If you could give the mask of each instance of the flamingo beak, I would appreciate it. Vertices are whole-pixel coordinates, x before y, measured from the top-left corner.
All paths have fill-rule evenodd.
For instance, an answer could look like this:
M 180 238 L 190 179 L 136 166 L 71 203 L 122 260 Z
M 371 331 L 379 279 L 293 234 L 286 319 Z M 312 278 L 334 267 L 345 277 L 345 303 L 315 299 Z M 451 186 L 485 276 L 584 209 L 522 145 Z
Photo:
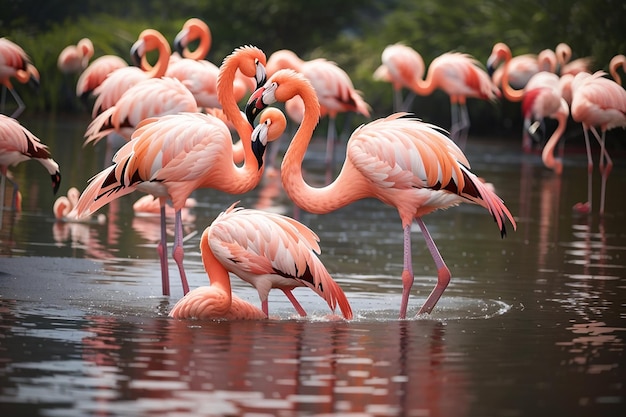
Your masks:
M 54 195 L 55 194 L 57 193 L 60 185 L 61 179 L 60 171 L 59 173 L 57 170 L 57 172 L 51 175 L 53 191 Z
M 250 97 L 246 105 L 245 109 L 245 113 L 249 123 L 254 126 L 254 121 L 258 115 L 266 106 L 263 102 L 262 98 L 265 88 L 261 87 L 256 90 Z
M 492 77 L 497 65 L 498 61 L 498 60 L 497 56 L 491 55 L 493 56 L 490 56 L 486 64 L 487 71 L 489 76 Z

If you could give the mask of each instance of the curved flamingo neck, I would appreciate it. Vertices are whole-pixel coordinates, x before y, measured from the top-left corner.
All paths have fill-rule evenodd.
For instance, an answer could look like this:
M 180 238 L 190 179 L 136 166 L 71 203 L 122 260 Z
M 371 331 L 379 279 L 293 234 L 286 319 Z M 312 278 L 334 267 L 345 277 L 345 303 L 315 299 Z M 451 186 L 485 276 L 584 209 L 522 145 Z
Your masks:
M 423 73 L 418 75 L 417 79 L 412 88 L 416 93 L 420 95 L 425 96 L 431 95 L 436 88 L 438 84 L 434 82 L 434 72 L 436 72 L 432 70 L 432 63 L 428 69 L 425 79 L 422 79 Z M 424 65 L 422 61 L 422 68 L 424 68 Z
M 554 158 L 554 151 L 566 128 L 567 120 L 569 113 L 567 105 L 562 98 L 561 108 L 557 112 L 555 117 L 558 121 L 558 125 L 544 147 L 542 153 L 542 160 L 545 166 L 555 171 L 555 173 L 560 175 L 562 171 L 562 160 Z
M 232 300 L 231 284 L 228 271 L 224 267 L 217 259 L 211 249 L 208 242 L 208 234 L 206 230 L 201 239 L 200 247 L 201 251 L 203 265 L 208 275 L 210 286 L 216 289 L 218 289 L 226 293 L 229 297 L 227 305 L 224 306 L 227 312 L 230 308 Z
M 236 73 L 239 67 L 239 56 L 235 54 L 228 57 L 223 63 L 218 76 L 217 88 L 218 100 L 222 106 L 223 112 L 232 123 L 242 143 L 244 151 L 244 166 L 250 174 L 253 171 L 259 171 L 257 165 L 256 158 L 252 150 L 251 141 L 252 127 L 241 113 L 234 95 L 234 84 Z
M 313 89 L 302 82 L 298 82 L 295 95 L 299 95 L 302 99 L 304 104 L 304 112 L 302 122 L 295 134 L 285 154 L 281 168 L 281 179 L 285 190 L 292 201 L 302 209 L 311 213 L 322 214 L 336 210 L 366 196 L 363 192 L 364 188 L 356 184 L 358 177 L 354 176 L 355 170 L 347 158 L 339 175 L 331 184 L 319 188 L 311 186 L 305 182 L 302 173 L 302 163 L 309 144 L 320 117 L 320 106 L 316 95 Z M 346 183 L 351 185 L 346 187 Z
M 512 87 L 509 82 L 509 66 L 512 56 L 510 49 L 506 48 L 508 49 L 503 49 L 501 53 L 503 54 L 505 60 L 502 72 L 501 85 L 501 90 L 504 97 L 508 100 L 514 102 L 518 102 L 523 100 L 524 94 L 524 89 L 517 90 Z
M 212 38 L 211 33 L 208 26 L 204 26 L 196 25 L 193 32 L 198 34 L 199 43 L 197 47 L 194 51 L 191 51 L 188 46 L 184 48 L 183 53 L 183 57 L 195 60 L 203 60 L 207 56 L 212 44 Z
M 170 57 L 171 53 L 171 50 L 167 42 L 159 41 L 156 49 L 158 50 L 158 58 L 156 63 L 152 66 L 147 60 L 146 54 L 143 56 L 141 66 L 144 70 L 149 78 L 160 78 L 164 76 L 167 70 Z

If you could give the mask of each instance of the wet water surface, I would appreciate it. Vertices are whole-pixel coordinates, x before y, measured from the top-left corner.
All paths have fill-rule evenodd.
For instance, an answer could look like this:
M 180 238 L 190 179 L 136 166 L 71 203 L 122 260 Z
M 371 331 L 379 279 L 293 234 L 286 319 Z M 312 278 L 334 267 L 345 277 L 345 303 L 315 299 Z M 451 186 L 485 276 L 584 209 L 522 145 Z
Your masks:
M 4 209 L 0 236 L 0 401 L 4 415 L 81 416 L 173 415 L 178 416 L 525 416 L 548 415 L 595 416 L 623 415 L 626 410 L 625 346 L 626 328 L 626 217 L 623 209 L 626 165 L 618 153 L 608 187 L 606 215 L 580 216 L 570 209 L 586 197 L 586 159 L 577 143 L 566 145 L 564 174 L 560 179 L 542 167 L 539 155 L 521 155 L 519 140 L 482 140 L 471 137 L 466 151 L 474 172 L 492 183 L 518 221 L 518 229 L 502 240 L 491 216 L 480 207 L 466 205 L 429 215 L 425 221 L 452 273 L 452 282 L 430 317 L 413 317 L 436 282 L 436 270 L 416 225 L 413 236 L 415 282 L 409 308 L 410 320 L 397 320 L 401 292 L 402 232 L 397 212 L 375 200 L 365 200 L 324 216 L 299 212 L 299 219 L 320 235 L 323 262 L 346 293 L 357 316 L 349 322 L 334 318 L 323 300 L 304 288 L 293 291 L 310 316 L 301 319 L 281 291 L 270 293 L 270 320 L 247 322 L 173 320 L 166 315 L 182 294 L 175 265 L 170 263 L 172 297 L 161 296 L 159 264 L 156 249 L 160 230 L 156 219 L 134 216 L 131 205 L 140 195 L 125 196 L 102 210 L 108 219 L 101 224 L 56 223 L 51 209 L 54 200 L 45 170 L 33 161 L 12 169 L 23 193 L 23 211 L 17 215 Z M 198 246 L 201 233 L 220 212 L 239 199 L 244 207 L 268 207 L 294 216 L 293 206 L 269 176 L 255 191 L 236 197 L 204 189 L 193 194 L 199 205 L 190 211 L 186 224 L 185 264 L 191 288 L 207 284 Z M 63 173 L 61 194 L 73 185 L 84 190 L 87 179 L 104 166 L 105 144 L 81 149 L 86 120 L 22 120 L 49 146 Z M 323 141 L 315 142 L 305 164 L 310 182 L 322 181 Z M 233 275 L 233 291 L 243 298 L 260 306 L 256 291 Z

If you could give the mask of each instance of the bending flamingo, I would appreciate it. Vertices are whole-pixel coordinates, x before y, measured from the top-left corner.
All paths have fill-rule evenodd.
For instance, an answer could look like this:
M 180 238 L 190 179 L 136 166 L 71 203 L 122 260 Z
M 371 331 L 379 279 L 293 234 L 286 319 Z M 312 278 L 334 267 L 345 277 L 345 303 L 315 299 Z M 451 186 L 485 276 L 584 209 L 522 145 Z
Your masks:
M 500 198 L 470 171 L 468 161 L 457 145 L 434 126 L 420 121 L 403 113 L 398 113 L 362 126 L 352 133 L 347 145 L 346 160 L 336 180 L 322 188 L 314 188 L 304 182 L 301 165 L 308 145 L 319 118 L 319 105 L 314 89 L 303 76 L 289 70 L 278 72 L 250 97 L 246 109 L 249 120 L 253 119 L 259 110 L 277 101 L 284 102 L 299 94 L 305 105 L 304 119 L 292 140 L 283 160 L 281 171 L 283 186 L 289 196 L 298 206 L 307 211 L 320 214 L 331 212 L 360 199 L 373 197 L 398 209 L 404 232 L 404 266 L 402 275 L 403 287 L 400 317 L 405 319 L 410 291 L 414 280 L 412 269 L 410 230 L 413 219 L 418 222 L 438 270 L 438 283 L 418 313 L 430 313 L 450 281 L 450 273 L 422 219 L 428 213 L 465 202 L 481 205 L 491 213 L 504 236 L 506 218 L 516 227 L 514 219 Z
M 604 214 L 606 187 L 608 177 L 612 169 L 613 163 L 605 146 L 605 136 L 607 131 L 616 127 L 626 128 L 626 90 L 614 81 L 604 77 L 606 73 L 602 71 L 598 71 L 592 75 L 584 72 L 577 74 L 572 82 L 572 97 L 571 112 L 573 120 L 582 124 L 586 147 L 588 163 L 588 202 L 576 204 L 575 209 L 582 212 L 591 212 L 592 206 L 592 183 L 593 163 L 588 134 L 589 129 L 598 141 L 601 147 L 599 165 L 602 178 L 599 214 Z M 600 127 L 601 135 L 597 132 L 596 127 Z
M 22 84 L 31 83 L 38 88 L 40 79 L 39 73 L 24 50 L 18 45 L 4 37 L 3 36 L 0 40 L 0 83 L 3 87 L 2 97 L 0 104 L 0 111 L 4 112 L 5 100 L 5 89 L 9 91 L 16 102 L 18 107 L 10 116 L 14 118 L 19 117 L 26 107 L 23 101 L 19 95 L 15 90 L 10 80 L 12 77 Z
M 141 123 L 129 142 L 116 153 L 113 165 L 95 176 L 82 194 L 77 207 L 77 215 L 84 215 L 94 211 L 111 201 L 136 190 L 144 191 L 159 197 L 161 204 L 161 241 L 158 247 L 161 263 L 163 294 L 169 296 L 169 279 L 166 252 L 165 201 L 171 200 L 176 211 L 173 257 L 179 267 L 184 294 L 189 290 L 183 266 L 183 259 L 181 210 L 190 194 L 198 188 L 212 188 L 233 194 L 245 193 L 257 185 L 262 175 L 265 143 L 251 143 L 252 128 L 242 115 L 232 94 L 233 79 L 238 68 L 245 76 L 254 77 L 261 83 L 265 78 L 265 55 L 257 48 L 249 46 L 237 49 L 223 61 L 217 86 L 224 111 L 234 125 L 243 143 L 245 158 L 243 167 L 234 166 L 232 138 L 227 126 L 219 119 L 213 116 L 197 113 L 184 113 L 148 119 Z
M 218 217 L 203 233 L 201 241 L 202 258 L 211 283 L 210 289 L 216 286 L 213 290 L 199 289 L 192 291 L 176 305 L 170 314 L 174 317 L 214 318 L 215 303 L 224 304 L 230 294 L 229 271 L 257 288 L 264 315 L 268 317 L 268 295 L 271 288 L 281 289 L 301 316 L 307 316 L 305 311 L 291 292 L 295 287 L 308 287 L 325 300 L 333 312 L 338 305 L 345 319 L 352 319 L 352 309 L 341 287 L 334 281 L 318 257 L 320 250 L 317 235 L 305 226 L 291 218 L 278 214 L 252 209 L 235 208 L 235 203 Z M 265 129 L 266 125 L 261 124 L 261 130 Z M 200 292 L 200 297 L 193 292 Z
M 0 114 L 0 174 L 10 182 L 13 186 L 12 209 L 16 210 L 19 187 L 17 183 L 12 180 L 8 175 L 8 168 L 28 160 L 36 160 L 47 170 L 51 177 L 52 181 L 53 192 L 56 194 L 60 185 L 61 177 L 58 164 L 52 158 L 47 146 L 42 143 L 37 137 L 13 118 Z M 4 182 L 2 182 L 0 193 L 3 196 L 0 199 L 0 204 L 4 205 Z

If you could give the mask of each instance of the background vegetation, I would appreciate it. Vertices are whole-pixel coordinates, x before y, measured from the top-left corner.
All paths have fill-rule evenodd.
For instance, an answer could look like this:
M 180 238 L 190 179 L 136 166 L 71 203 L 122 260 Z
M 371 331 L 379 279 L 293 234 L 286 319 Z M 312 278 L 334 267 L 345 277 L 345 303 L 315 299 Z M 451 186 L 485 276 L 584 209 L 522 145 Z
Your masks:
M 217 64 L 237 46 L 251 43 L 264 50 L 268 56 L 275 50 L 289 48 L 305 59 L 323 56 L 336 62 L 346 70 L 373 109 L 373 117 L 388 114 L 392 108 L 391 85 L 373 81 L 372 74 L 380 63 L 380 54 L 386 45 L 401 41 L 419 51 L 427 64 L 440 53 L 453 50 L 469 53 L 485 63 L 495 42 L 505 41 L 515 54 L 536 53 L 545 48 L 554 49 L 559 42 L 568 42 L 574 51 L 574 58 L 589 56 L 594 58 L 596 69 L 606 69 L 611 56 L 626 52 L 626 3 L 622 0 L 447 0 L 323 0 L 309 1 L 287 0 L 177 0 L 132 1 L 124 0 L 3 0 L 0 10 L 0 34 L 21 45 L 30 55 L 41 74 L 41 87 L 37 93 L 27 86 L 16 86 L 28 105 L 27 112 L 85 111 L 71 95 L 76 79 L 65 79 L 56 68 L 56 59 L 63 48 L 86 36 L 92 39 L 97 55 L 117 54 L 129 60 L 129 47 L 144 28 L 154 27 L 172 40 L 186 19 L 193 16 L 202 18 L 209 24 L 213 35 L 213 45 L 208 59 Z M 469 104 L 472 122 L 472 134 L 500 134 L 511 129 L 519 133 L 519 106 L 502 101 L 495 104 L 471 100 Z M 412 108 L 422 119 L 449 126 L 449 100 L 443 93 L 439 92 L 430 97 L 419 97 Z

